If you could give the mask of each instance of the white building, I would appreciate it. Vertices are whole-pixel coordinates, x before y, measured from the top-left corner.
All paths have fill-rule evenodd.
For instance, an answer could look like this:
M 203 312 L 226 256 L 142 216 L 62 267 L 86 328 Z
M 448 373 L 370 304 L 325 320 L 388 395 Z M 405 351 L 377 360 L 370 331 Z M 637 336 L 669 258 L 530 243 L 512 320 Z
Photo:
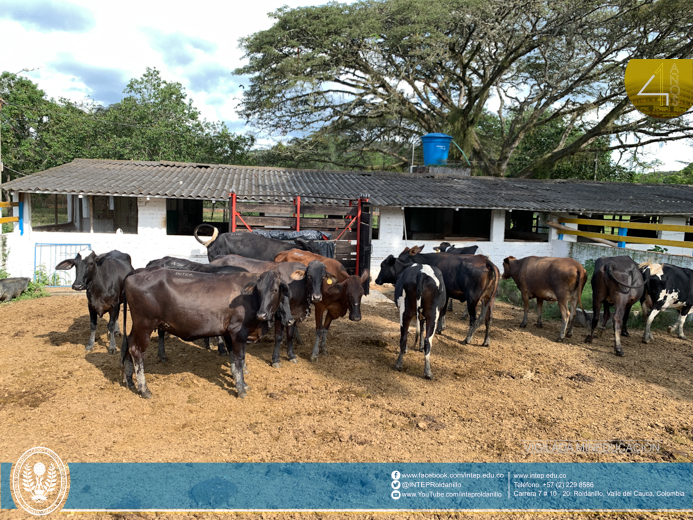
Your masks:
M 374 213 L 370 270 L 375 278 L 381 261 L 390 254 L 399 254 L 406 246 L 425 245 L 425 253 L 445 240 L 459 246 L 477 244 L 499 267 L 506 256 L 582 256 L 578 259 L 624 254 L 624 250 L 577 244 L 578 237 L 565 234 L 547 224 L 560 218 L 609 219 L 627 215 L 629 220 L 680 226 L 687 225 L 693 213 L 693 186 L 621 184 L 581 181 L 506 179 L 435 174 L 325 171 L 179 163 L 96 160 L 76 160 L 70 163 L 1 185 L 10 192 L 14 201 L 23 202 L 22 221 L 7 237 L 9 252 L 7 270 L 14 276 L 30 276 L 42 264 L 50 275 L 56 263 L 87 247 L 99 253 L 116 249 L 131 255 L 134 267 L 143 267 L 148 261 L 168 255 L 206 262 L 206 249 L 192 237 L 193 228 L 208 218 L 203 201 L 227 201 L 230 190 L 235 190 L 239 201 L 272 204 L 290 202 L 299 194 L 304 204 L 326 204 L 339 207 L 367 193 Z M 676 241 L 692 240 L 685 231 L 646 231 L 629 229 L 628 236 L 635 234 Z M 675 262 L 687 264 L 692 249 L 669 246 L 669 252 L 687 256 Z M 647 244 L 629 244 L 627 249 L 644 251 L 653 247 Z M 214 223 L 222 232 L 228 230 L 228 221 Z M 37 207 L 42 197 L 44 208 Z

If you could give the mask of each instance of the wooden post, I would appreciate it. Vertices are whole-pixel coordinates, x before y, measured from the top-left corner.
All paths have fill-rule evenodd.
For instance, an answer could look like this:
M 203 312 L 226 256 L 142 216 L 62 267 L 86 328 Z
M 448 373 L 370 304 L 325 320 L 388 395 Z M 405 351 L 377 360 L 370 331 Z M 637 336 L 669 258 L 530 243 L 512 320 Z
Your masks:
M 358 201 L 357 224 L 357 244 L 356 273 L 359 277 L 367 268 L 370 273 L 372 225 L 372 207 L 370 203 L 368 194 L 362 194 Z M 363 286 L 365 295 L 369 295 L 369 283 L 367 280 Z
M 90 233 L 93 233 L 94 211 L 93 198 L 93 195 L 90 195 L 89 198 L 90 228 Z
M 230 221 L 230 231 L 235 233 L 236 229 L 236 207 L 237 197 L 234 189 L 230 192 L 231 204 L 231 209 L 229 217 Z
M 299 196 L 298 194 L 294 200 L 296 207 L 296 231 L 300 231 L 300 214 L 301 200 L 300 195 Z

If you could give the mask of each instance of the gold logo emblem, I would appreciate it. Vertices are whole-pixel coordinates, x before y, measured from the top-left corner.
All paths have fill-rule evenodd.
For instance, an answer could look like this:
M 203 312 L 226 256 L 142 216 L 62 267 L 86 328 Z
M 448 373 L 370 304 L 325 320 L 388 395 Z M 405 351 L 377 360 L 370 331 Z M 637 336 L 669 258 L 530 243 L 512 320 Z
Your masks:
M 671 118 L 680 116 L 693 106 L 693 60 L 687 59 L 633 59 L 628 62 L 625 74 L 625 88 L 629 98 L 638 111 L 646 115 L 657 118 Z
M 12 489 L 16 504 L 32 515 L 46 515 L 60 508 L 69 491 L 69 477 L 66 465 L 62 461 L 56 453 L 49 449 L 42 447 L 36 447 L 25 452 L 14 467 L 12 474 Z

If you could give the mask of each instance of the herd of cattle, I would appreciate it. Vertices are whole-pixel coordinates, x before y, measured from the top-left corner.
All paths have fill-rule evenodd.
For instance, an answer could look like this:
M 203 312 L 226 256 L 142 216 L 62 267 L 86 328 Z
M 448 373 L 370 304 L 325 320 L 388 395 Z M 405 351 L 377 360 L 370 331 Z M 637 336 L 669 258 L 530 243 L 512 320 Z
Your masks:
M 218 337 L 219 354 L 229 353 L 237 396 L 244 397 L 248 388 L 244 380 L 246 343 L 258 341 L 274 324 L 275 342 L 271 365 L 280 367 L 280 346 L 286 330 L 287 358 L 296 363 L 292 341 L 299 341 L 297 323 L 305 319 L 313 306 L 316 326 L 311 361 L 317 361 L 319 353 L 327 356 L 327 335 L 332 321 L 348 314 L 350 321 L 361 320 L 361 300 L 370 277 L 367 269 L 359 276 L 349 274 L 339 261 L 320 256 L 312 242 L 299 239 L 291 243 L 248 233 L 215 233 L 208 241 L 197 239 L 207 247 L 209 265 L 168 257 L 150 262 L 146 268 L 133 269 L 129 255 L 114 250 L 97 256 L 93 251 L 83 251 L 55 266 L 59 270 L 77 269 L 72 289 L 86 290 L 92 331 L 85 350 L 94 348 L 97 318 L 109 312 L 109 353 L 116 353 L 115 333 L 119 333 L 117 317 L 122 303 L 125 333 L 128 305 L 132 322 L 130 333 L 124 335 L 120 352 L 125 384 L 145 398 L 151 397 L 144 375 L 143 356 L 154 330 L 158 330 L 158 357 L 166 361 L 164 342 L 166 332 L 187 341 L 204 338 L 209 349 L 209 338 Z M 416 320 L 416 343 L 425 355 L 424 377 L 432 379 L 430 359 L 431 341 L 445 326 L 445 314 L 452 299 L 467 303 L 470 327 L 463 343 L 468 343 L 482 322 L 486 325 L 483 346 L 489 346 L 494 303 L 501 277 L 499 270 L 487 257 L 477 253 L 477 247 L 456 248 L 445 242 L 434 253 L 422 254 L 423 245 L 407 248 L 397 257 L 390 255 L 383 261 L 375 284 L 394 283 L 395 300 L 400 316 L 400 353 L 394 368 L 401 370 L 411 320 Z M 657 313 L 670 306 L 681 310 L 677 334 L 683 339 L 683 323 L 693 304 L 693 270 L 665 264 L 644 263 L 638 266 L 629 256 L 598 258 L 592 280 L 594 314 L 587 342 L 592 340 L 603 304 L 604 316 L 599 331 L 603 330 L 614 306 L 615 354 L 622 355 L 621 336 L 628 336 L 627 322 L 632 306 L 639 301 L 648 315 L 643 341 L 651 340 L 650 326 Z M 558 341 L 572 335 L 572 326 L 588 276 L 582 264 L 570 258 L 529 257 L 518 259 L 509 256 L 504 260 L 502 278 L 513 278 L 522 295 L 525 313 L 520 327 L 526 327 L 530 299 L 537 298 L 538 327 L 542 327 L 542 302 L 557 301 L 563 319 Z

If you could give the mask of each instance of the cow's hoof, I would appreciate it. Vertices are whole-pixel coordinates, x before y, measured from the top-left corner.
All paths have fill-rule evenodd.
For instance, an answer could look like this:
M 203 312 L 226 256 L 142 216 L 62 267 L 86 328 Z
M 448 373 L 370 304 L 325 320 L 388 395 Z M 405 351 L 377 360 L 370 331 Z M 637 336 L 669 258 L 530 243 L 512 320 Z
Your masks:
M 401 372 L 402 370 L 402 366 L 395 365 L 393 368 L 398 371 Z
M 90 344 L 86 345 L 84 350 L 87 352 L 92 351 L 94 347 L 94 344 L 88 345 Z
M 618 348 L 615 352 L 617 356 L 622 357 L 624 356 L 624 354 L 623 350 L 618 350 Z
M 140 394 L 142 398 L 146 399 L 150 399 L 152 396 L 151 392 L 148 389 L 146 390 Z
M 165 355 L 164 357 L 160 357 L 158 358 L 160 363 L 164 363 L 168 361 L 168 359 Z
M 313 363 L 317 363 L 318 361 L 318 356 L 311 356 L 310 361 Z
M 484 341 L 481 346 L 484 347 L 490 347 L 490 341 Z
M 288 360 L 291 361 L 289 362 L 296 364 L 298 364 L 298 358 L 294 357 Z
M 428 380 L 433 380 L 433 375 L 431 374 L 424 374 L 425 378 Z
M 240 398 L 245 398 L 246 396 L 246 391 L 244 390 L 242 391 L 238 391 L 237 393 L 237 397 Z
M 628 331 L 622 331 L 621 334 L 621 336 L 625 337 L 629 337 L 630 335 Z
M 538 328 L 543 328 L 543 323 L 537 323 L 536 326 Z
M 468 344 L 468 340 L 466 338 L 460 342 L 462 345 L 466 345 Z
M 518 326 L 521 328 L 526 328 L 527 324 L 526 323 L 522 323 Z
M 642 341 L 643 343 L 648 344 L 650 341 L 650 339 L 648 338 L 643 338 Z
M 677 338 L 684 340 L 686 339 L 686 336 L 682 334 L 681 334 L 677 336 L 679 337 Z
M 585 343 L 589 343 L 591 344 L 593 340 L 593 337 L 591 336 L 587 336 L 584 341 Z
M 566 333 L 566 337 L 572 337 L 573 334 L 571 330 L 570 332 L 568 332 Z
M 111 355 L 115 355 L 118 351 L 115 347 L 113 348 L 109 348 L 108 350 L 108 354 Z
M 274 368 L 279 368 L 281 367 L 281 363 L 279 362 L 274 362 L 270 365 Z
M 561 343 L 563 342 L 564 338 L 560 337 L 559 336 L 556 340 L 556 342 Z

